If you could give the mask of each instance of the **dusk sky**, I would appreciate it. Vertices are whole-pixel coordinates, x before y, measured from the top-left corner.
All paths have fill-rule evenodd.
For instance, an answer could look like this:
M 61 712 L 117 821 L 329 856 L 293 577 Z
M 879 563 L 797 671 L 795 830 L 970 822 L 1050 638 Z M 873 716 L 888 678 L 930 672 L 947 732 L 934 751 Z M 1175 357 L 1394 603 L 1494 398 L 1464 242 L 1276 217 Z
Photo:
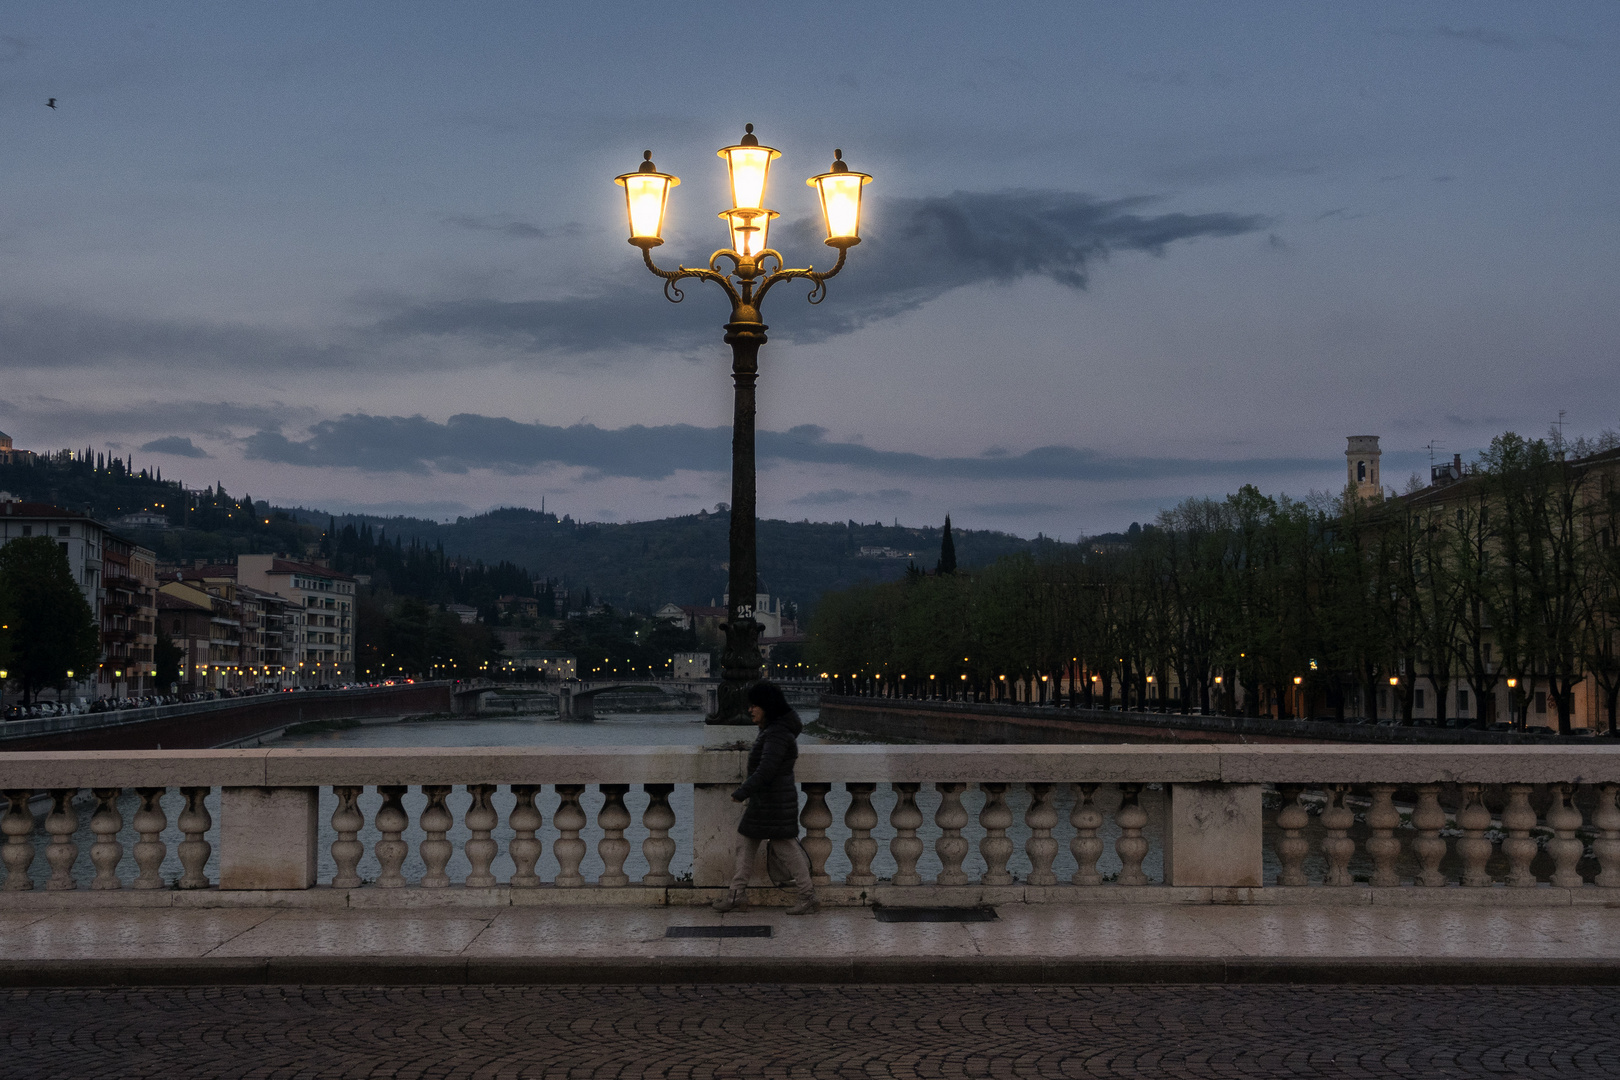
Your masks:
M 1505 428 L 1541 436 L 1563 408 L 1571 436 L 1620 426 L 1620 3 L 665 4 L 53 3 L 8 4 L 0 25 L 0 423 L 25 449 L 95 446 L 184 480 L 290 505 L 444 518 L 522 504 L 609 522 L 687 514 L 728 499 L 731 399 L 724 296 L 698 283 L 673 307 L 627 241 L 619 175 L 650 149 L 659 168 L 679 175 L 659 262 L 698 264 L 723 243 L 724 167 L 715 155 L 750 123 L 781 152 L 766 201 L 783 215 L 771 238 L 792 265 L 830 265 L 807 176 L 827 170 L 835 146 L 874 180 L 860 244 L 818 308 L 792 283 L 767 301 L 759 412 L 761 516 L 959 525 L 1065 538 L 1122 528 L 1190 495 L 1222 496 L 1246 482 L 1295 496 L 1343 485 L 1345 435 L 1380 434 L 1389 485 L 1428 467 L 1428 444 L 1469 457 Z

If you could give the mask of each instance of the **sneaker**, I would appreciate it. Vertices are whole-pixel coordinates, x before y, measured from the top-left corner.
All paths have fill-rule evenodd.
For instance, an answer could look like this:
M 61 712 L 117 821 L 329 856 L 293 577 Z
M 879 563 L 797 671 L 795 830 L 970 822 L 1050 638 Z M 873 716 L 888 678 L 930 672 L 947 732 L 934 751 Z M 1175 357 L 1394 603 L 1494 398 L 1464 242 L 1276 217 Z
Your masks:
M 790 907 L 786 909 L 785 914 L 795 916 L 813 914 L 820 911 L 821 906 L 818 900 L 813 898 L 806 900 L 800 900 Z
M 737 895 L 729 895 L 712 902 L 711 907 L 716 913 L 725 913 L 748 906 L 746 897 Z

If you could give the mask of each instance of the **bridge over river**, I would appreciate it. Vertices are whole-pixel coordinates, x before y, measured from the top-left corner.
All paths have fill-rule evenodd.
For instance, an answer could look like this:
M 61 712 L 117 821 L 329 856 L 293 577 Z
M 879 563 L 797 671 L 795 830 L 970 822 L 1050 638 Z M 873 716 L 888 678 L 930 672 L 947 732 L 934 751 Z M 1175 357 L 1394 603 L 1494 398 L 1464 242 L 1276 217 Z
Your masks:
M 664 695 L 673 706 L 689 708 L 701 708 L 705 716 L 714 716 L 718 710 L 719 681 L 712 679 L 644 679 L 640 680 L 568 680 L 557 682 L 497 682 L 480 680 L 456 686 L 453 696 L 455 713 L 481 715 L 547 711 L 553 707 L 560 718 L 579 720 L 594 718 L 599 697 L 635 692 Z M 819 680 L 777 681 L 794 704 L 815 705 L 824 686 Z

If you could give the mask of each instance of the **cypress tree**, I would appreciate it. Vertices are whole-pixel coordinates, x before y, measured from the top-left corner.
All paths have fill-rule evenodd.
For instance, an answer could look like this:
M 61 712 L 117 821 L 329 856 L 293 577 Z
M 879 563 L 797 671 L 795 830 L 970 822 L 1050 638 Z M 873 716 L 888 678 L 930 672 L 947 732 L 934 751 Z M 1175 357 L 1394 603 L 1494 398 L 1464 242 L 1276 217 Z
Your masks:
M 939 559 L 936 565 L 936 575 L 942 575 L 952 574 L 956 571 L 957 563 L 950 519 L 947 514 L 943 529 Z

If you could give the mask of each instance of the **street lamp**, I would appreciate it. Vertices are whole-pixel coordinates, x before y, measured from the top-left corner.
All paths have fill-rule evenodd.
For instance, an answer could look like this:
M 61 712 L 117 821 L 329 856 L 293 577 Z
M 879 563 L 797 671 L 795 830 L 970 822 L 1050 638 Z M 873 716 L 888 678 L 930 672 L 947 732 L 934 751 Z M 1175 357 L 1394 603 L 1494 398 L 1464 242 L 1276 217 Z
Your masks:
M 637 170 L 614 178 L 625 192 L 630 244 L 641 249 L 647 269 L 663 279 L 666 298 L 678 304 L 685 296 L 676 283 L 687 278 L 714 282 L 724 290 L 732 306 L 723 339 L 733 350 L 734 409 L 729 544 L 729 594 L 718 708 L 712 723 L 739 724 L 746 722 L 746 690 L 758 678 L 762 662 L 754 609 L 757 587 L 755 460 L 755 394 L 759 347 L 768 341 L 759 310 L 768 292 L 778 283 L 799 277 L 814 282 L 808 301 L 819 304 L 825 296 L 825 282 L 843 269 L 849 248 L 858 245 L 862 191 L 872 176 L 850 170 L 837 149 L 829 171 L 806 180 L 818 193 L 826 231 L 825 244 L 839 251 L 835 265 L 828 271 L 787 268 L 781 254 L 769 246 L 769 228 L 778 213 L 764 206 L 770 166 L 781 155 L 779 150 L 761 145 L 750 123 L 738 144 L 717 151 L 727 167 L 732 206 L 718 215 L 727 224 L 730 246 L 713 252 L 705 270 L 678 265 L 673 272 L 657 267 L 650 251 L 664 242 L 661 235 L 671 189 L 681 182 L 675 175 L 658 171 L 648 150 Z

